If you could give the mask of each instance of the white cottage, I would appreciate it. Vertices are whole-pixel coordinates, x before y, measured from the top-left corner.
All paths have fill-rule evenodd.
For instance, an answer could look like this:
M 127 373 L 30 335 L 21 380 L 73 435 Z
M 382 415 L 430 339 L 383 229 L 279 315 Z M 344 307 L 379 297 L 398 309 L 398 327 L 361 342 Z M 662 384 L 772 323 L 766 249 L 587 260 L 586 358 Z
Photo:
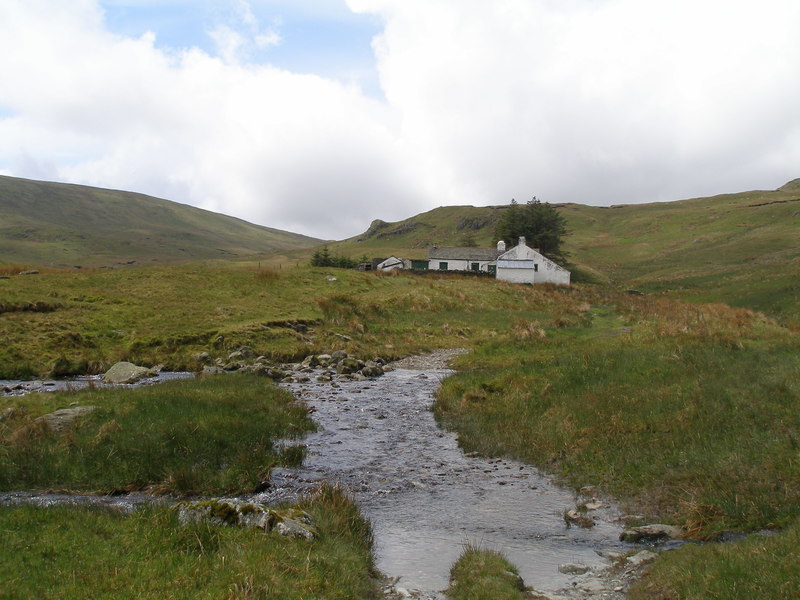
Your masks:
M 518 245 L 497 257 L 496 279 L 516 283 L 550 283 L 566 285 L 570 284 L 570 272 L 552 261 L 537 251 L 527 246 L 524 237 L 520 237 Z

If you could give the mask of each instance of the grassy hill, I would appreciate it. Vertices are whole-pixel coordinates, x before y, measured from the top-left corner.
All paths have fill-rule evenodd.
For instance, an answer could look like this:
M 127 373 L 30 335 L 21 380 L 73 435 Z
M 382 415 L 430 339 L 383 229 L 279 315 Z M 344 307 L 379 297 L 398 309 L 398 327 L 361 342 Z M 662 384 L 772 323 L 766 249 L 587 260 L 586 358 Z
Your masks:
M 204 259 L 239 259 L 245 256 L 310 247 L 319 244 L 321 240 L 253 224 L 235 218 L 141 194 L 68 184 L 44 182 L 0 176 L 0 262 L 56 267 L 105 266 L 121 263 L 166 263 Z
M 774 191 L 754 191 L 671 202 L 605 207 L 596 207 L 574 204 L 556 205 L 567 220 L 569 232 L 565 244 L 574 268 L 585 278 L 652 293 L 657 292 L 692 300 L 722 302 L 800 321 L 800 180 L 795 180 Z M 331 252 L 351 257 L 400 255 L 411 258 L 425 257 L 429 246 L 462 245 L 469 237 L 476 245 L 489 246 L 495 243 L 492 233 L 504 207 L 449 206 L 435 209 L 396 223 L 374 222 L 364 234 L 330 245 Z

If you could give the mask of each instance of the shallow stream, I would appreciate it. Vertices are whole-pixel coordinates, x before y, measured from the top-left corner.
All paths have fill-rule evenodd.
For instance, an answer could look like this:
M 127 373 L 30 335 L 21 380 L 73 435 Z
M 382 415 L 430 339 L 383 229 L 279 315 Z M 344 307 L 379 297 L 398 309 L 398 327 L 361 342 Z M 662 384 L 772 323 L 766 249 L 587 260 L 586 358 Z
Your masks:
M 402 587 L 424 591 L 433 597 L 447 586 L 450 568 L 468 542 L 503 552 L 518 568 L 525 582 L 539 590 L 553 591 L 568 587 L 573 579 L 557 570 L 563 563 L 579 563 L 598 568 L 609 565 L 594 551 L 628 549 L 618 541 L 620 527 L 611 508 L 593 511 L 597 525 L 591 529 L 567 528 L 562 513 L 576 506 L 575 493 L 558 487 L 532 467 L 513 461 L 467 456 L 459 449 L 456 435 L 439 429 L 431 411 L 433 396 L 442 379 L 452 372 L 442 369 L 398 369 L 371 381 L 288 384 L 284 386 L 311 406 L 320 430 L 304 439 L 310 453 L 301 469 L 281 469 L 273 473 L 273 488 L 254 499 L 266 502 L 291 499 L 293 495 L 324 480 L 339 482 L 351 490 L 374 529 L 378 569 L 391 576 L 400 578 Z

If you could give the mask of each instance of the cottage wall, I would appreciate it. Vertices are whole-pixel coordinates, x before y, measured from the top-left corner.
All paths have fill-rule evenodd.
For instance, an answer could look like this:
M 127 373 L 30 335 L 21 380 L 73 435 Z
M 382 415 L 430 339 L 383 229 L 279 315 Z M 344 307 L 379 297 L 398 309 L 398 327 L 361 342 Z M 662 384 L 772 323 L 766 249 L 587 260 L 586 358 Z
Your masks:
M 432 259 L 429 259 L 428 270 L 440 270 L 439 264 L 442 262 L 447 263 L 447 271 L 470 271 L 472 263 L 478 263 L 480 272 L 487 272 L 489 264 L 494 264 L 494 261 L 471 260 L 440 258 L 436 258 Z

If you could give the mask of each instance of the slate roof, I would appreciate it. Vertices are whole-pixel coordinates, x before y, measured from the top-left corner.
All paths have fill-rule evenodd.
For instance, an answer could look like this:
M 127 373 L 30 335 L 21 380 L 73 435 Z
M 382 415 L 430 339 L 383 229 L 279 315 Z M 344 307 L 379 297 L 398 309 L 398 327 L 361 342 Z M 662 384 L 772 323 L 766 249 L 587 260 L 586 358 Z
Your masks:
M 486 261 L 494 261 L 500 253 L 494 248 L 456 247 L 448 248 L 429 248 L 428 255 L 429 260 L 463 260 Z

